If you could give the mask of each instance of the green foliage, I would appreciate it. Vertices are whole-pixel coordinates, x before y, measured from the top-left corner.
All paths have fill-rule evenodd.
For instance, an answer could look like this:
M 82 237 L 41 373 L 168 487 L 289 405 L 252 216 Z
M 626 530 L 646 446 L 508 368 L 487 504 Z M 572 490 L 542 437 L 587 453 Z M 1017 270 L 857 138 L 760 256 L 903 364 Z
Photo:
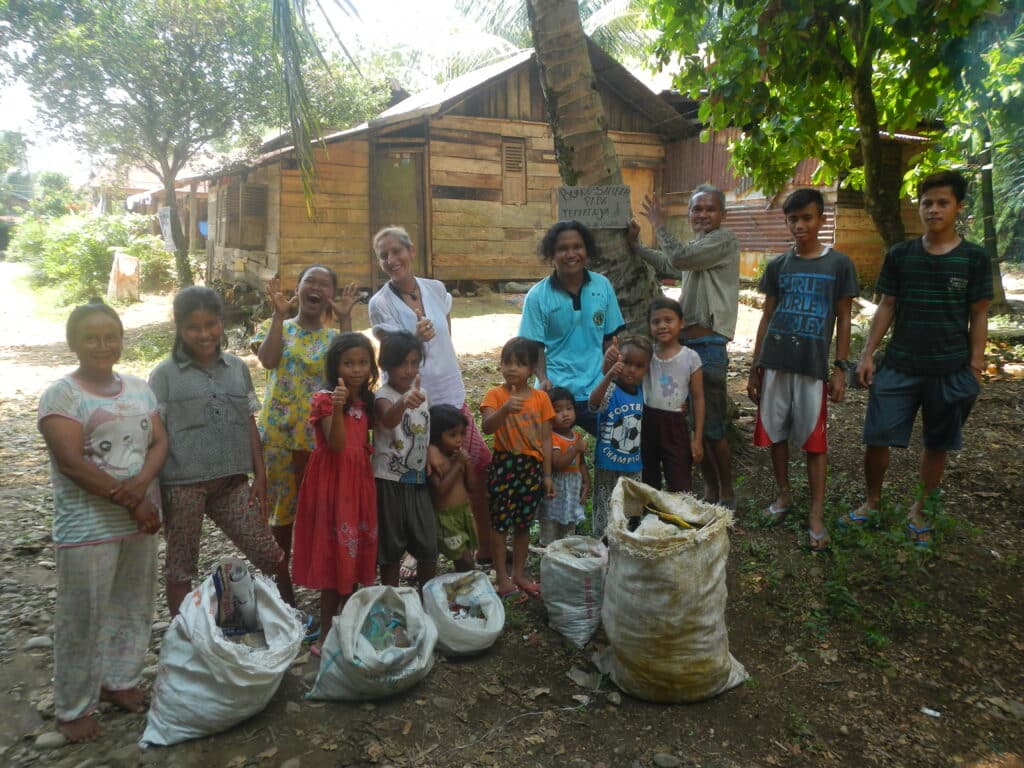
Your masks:
M 349 62 L 340 58 L 333 57 L 324 64 L 315 60 L 310 61 L 305 77 L 311 103 L 324 133 L 343 130 L 374 117 L 386 108 L 391 95 L 390 79 L 387 71 L 373 63 L 357 68 Z
M 72 189 L 69 178 L 65 175 L 55 172 L 42 172 L 35 180 L 36 192 L 30 203 L 30 211 L 34 216 L 45 218 L 56 217 L 84 211 L 88 206 L 88 199 L 83 191 Z
M 672 0 L 651 0 L 652 24 L 663 32 L 654 49 L 662 67 L 682 65 L 676 81 L 681 91 L 702 99 L 699 116 L 712 131 L 740 125 L 744 133 L 732 148 L 734 166 L 768 194 L 781 190 L 800 161 L 811 156 L 822 161 L 817 180 L 826 184 L 846 177 L 863 187 L 868 210 L 886 240 L 903 236 L 898 217 L 899 188 L 880 171 L 879 132 L 908 130 L 933 113 L 955 85 L 962 43 L 971 25 L 988 11 L 990 0 L 966 0 L 956 3 L 879 0 L 870 3 L 806 0 L 766 3 L 761 0 L 676 2 Z
M 21 180 L 26 161 L 26 143 L 23 135 L 18 131 L 0 131 L 0 213 L 6 213 L 8 209 L 5 198 L 13 191 L 25 194 L 25 189 L 16 189 L 17 181 Z
M 93 154 L 106 155 L 151 170 L 170 188 L 186 163 L 214 141 L 225 140 L 241 143 L 259 126 L 271 122 L 280 104 L 278 60 L 273 51 L 269 7 L 265 0 L 204 0 L 195 4 L 159 0 L 12 0 L 0 4 L 0 19 L 10 44 L 0 49 L 0 55 L 30 86 L 43 119 Z M 183 240 L 178 241 L 180 280 L 191 283 Z
M 644 3 L 639 0 L 579 0 L 579 10 L 585 33 L 600 47 L 618 60 L 640 60 L 648 41 L 645 31 Z M 517 49 L 525 49 L 533 46 L 526 0 L 456 0 L 456 9 L 497 41 L 505 41 Z
M 920 170 L 922 174 L 935 168 L 955 165 L 977 172 L 991 162 L 994 190 L 996 235 L 1002 257 L 1008 260 L 1024 261 L 1024 3 L 1018 1 L 1004 4 L 1002 14 L 992 14 L 972 29 L 965 51 L 959 86 L 948 94 L 943 105 L 942 114 L 949 127 L 939 141 L 921 156 Z M 979 196 L 974 195 L 972 238 L 979 242 L 983 239 L 983 216 Z
M 171 260 L 160 238 L 149 234 L 150 217 L 132 214 L 114 216 L 68 215 L 52 219 L 29 218 L 15 231 L 9 254 L 11 259 L 26 262 L 32 266 L 31 280 L 36 285 L 51 285 L 59 288 L 61 300 L 66 303 L 80 302 L 105 293 L 113 258 L 113 250 L 116 246 L 141 259 L 141 287 L 150 288 L 167 287 L 170 280 Z

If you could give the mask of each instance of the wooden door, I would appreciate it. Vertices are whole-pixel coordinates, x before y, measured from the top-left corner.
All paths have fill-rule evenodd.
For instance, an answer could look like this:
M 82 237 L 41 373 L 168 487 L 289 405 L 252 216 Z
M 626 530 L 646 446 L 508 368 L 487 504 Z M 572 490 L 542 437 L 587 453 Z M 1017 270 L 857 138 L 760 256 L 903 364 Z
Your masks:
M 372 183 L 371 228 L 373 233 L 386 226 L 397 225 L 405 227 L 416 246 L 416 258 L 415 271 L 418 276 L 429 277 L 429 245 L 426 240 L 426 217 L 424 201 L 424 153 L 422 147 L 377 145 L 373 154 Z M 377 263 L 375 256 L 371 254 L 371 271 L 374 276 L 374 287 L 383 284 L 387 279 Z
M 640 242 L 650 247 L 657 247 L 652 227 L 646 217 L 642 215 L 642 205 L 645 195 L 654 195 L 654 170 L 650 168 L 636 167 L 622 167 L 623 183 L 630 187 L 631 206 L 635 217 L 640 226 Z

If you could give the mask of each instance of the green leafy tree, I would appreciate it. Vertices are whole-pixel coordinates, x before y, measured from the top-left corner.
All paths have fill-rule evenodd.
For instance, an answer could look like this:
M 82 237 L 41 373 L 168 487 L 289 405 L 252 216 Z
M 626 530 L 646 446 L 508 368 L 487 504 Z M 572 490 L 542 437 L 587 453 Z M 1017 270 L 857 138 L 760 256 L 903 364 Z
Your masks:
M 88 199 L 82 191 L 74 189 L 71 185 L 69 177 L 64 174 L 56 172 L 43 172 L 35 178 L 36 193 L 30 202 L 30 209 L 33 215 L 44 218 L 56 217 L 85 210 L 88 206 Z
M 1006 307 L 999 265 L 1007 256 L 1024 251 L 1024 90 L 1024 2 L 1005 3 L 1001 13 L 990 15 L 974 27 L 963 50 L 959 79 L 943 101 L 942 114 L 947 130 L 922 158 L 919 172 L 924 173 L 938 166 L 961 165 L 973 171 L 980 181 L 975 199 L 977 239 L 983 240 L 992 265 L 995 291 L 993 311 L 1003 311 Z
M 11 241 L 9 253 L 11 259 L 30 264 L 32 284 L 55 286 L 59 289 L 61 300 L 66 303 L 80 302 L 104 294 L 113 261 L 113 250 L 118 248 L 140 259 L 141 287 L 148 289 L 166 288 L 170 272 L 170 259 L 160 238 L 150 234 L 151 220 L 149 216 L 125 213 L 105 216 L 70 214 L 49 219 L 30 217 L 18 227 Z
M 181 0 L 9 0 L 0 14 L 12 43 L 2 52 L 31 87 L 45 121 L 68 132 L 79 145 L 91 153 L 111 155 L 149 169 L 161 179 L 170 211 L 178 278 L 182 285 L 192 284 L 186 239 L 177 216 L 174 188 L 180 170 L 214 140 L 242 139 L 258 126 L 269 123 L 280 102 L 280 74 L 272 43 L 269 7 L 263 0 L 204 0 L 198 3 Z
M 578 0 L 578 11 L 584 33 L 608 53 L 619 60 L 641 59 L 649 42 L 644 30 L 644 6 L 640 0 Z M 527 0 L 456 0 L 456 8 L 464 15 L 475 22 L 486 32 L 510 43 L 520 49 L 532 47 L 534 43 L 529 17 Z
M 681 65 L 676 83 L 682 91 L 702 99 L 699 116 L 712 130 L 741 125 L 744 136 L 733 146 L 733 165 L 767 192 L 780 190 L 800 160 L 813 156 L 821 161 L 820 179 L 831 182 L 848 174 L 850 183 L 863 189 L 866 209 L 883 239 L 888 245 L 905 238 L 900 213 L 901 180 L 883 172 L 882 132 L 914 129 L 921 119 L 934 114 L 955 83 L 966 34 L 993 4 L 988 0 L 863 0 L 859 3 L 842 0 L 695 0 L 683 4 L 673 0 L 651 0 L 652 26 L 662 31 L 655 48 L 662 67 Z
M 24 194 L 25 190 L 16 190 L 17 183 L 23 180 L 27 157 L 27 147 L 24 137 L 20 132 L 12 131 L 0 131 L 0 212 L 6 212 L 6 197 L 13 191 L 19 191 L 20 194 Z

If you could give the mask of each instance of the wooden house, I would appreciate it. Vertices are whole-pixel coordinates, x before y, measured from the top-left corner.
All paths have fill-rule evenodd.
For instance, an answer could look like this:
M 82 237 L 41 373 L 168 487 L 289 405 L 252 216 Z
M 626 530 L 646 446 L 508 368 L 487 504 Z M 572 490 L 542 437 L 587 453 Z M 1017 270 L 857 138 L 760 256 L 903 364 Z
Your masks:
M 209 194 L 210 229 L 207 250 L 213 276 L 229 279 L 266 279 L 278 273 L 289 287 L 306 264 L 323 263 L 335 269 L 341 278 L 374 288 L 383 281 L 369 243 L 373 233 L 386 224 L 405 225 L 417 246 L 417 273 L 446 281 L 536 279 L 550 271 L 537 258 L 537 242 L 557 216 L 555 191 L 561 184 L 533 51 L 526 51 L 401 101 L 370 122 L 324 138 L 324 146 L 317 150 L 316 175 L 310 212 L 291 148 L 279 149 L 211 179 Z M 697 127 L 597 47 L 590 45 L 592 63 L 626 184 L 631 186 L 636 207 L 645 193 L 659 190 L 667 143 L 696 134 Z

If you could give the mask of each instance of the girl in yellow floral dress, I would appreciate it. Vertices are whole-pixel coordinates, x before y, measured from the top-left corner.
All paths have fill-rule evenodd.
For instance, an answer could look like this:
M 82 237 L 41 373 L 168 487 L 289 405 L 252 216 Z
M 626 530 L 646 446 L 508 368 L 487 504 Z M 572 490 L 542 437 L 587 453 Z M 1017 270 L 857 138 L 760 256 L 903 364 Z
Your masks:
M 332 314 L 337 317 L 342 331 L 351 330 L 350 312 L 356 297 L 355 285 L 347 285 L 337 299 L 337 276 L 330 268 L 317 264 L 304 268 L 299 276 L 295 296 L 290 299 L 282 292 L 279 278 L 272 279 L 265 289 L 274 311 L 271 319 L 260 326 L 251 343 L 261 363 L 268 373 L 266 390 L 258 421 L 266 466 L 270 523 L 275 538 L 288 560 L 291 554 L 293 526 L 299 487 L 309 457 L 315 445 L 313 432 L 309 420 L 312 396 L 321 388 L 326 351 L 337 331 L 324 325 Z M 296 305 L 298 310 L 294 318 L 287 318 Z

